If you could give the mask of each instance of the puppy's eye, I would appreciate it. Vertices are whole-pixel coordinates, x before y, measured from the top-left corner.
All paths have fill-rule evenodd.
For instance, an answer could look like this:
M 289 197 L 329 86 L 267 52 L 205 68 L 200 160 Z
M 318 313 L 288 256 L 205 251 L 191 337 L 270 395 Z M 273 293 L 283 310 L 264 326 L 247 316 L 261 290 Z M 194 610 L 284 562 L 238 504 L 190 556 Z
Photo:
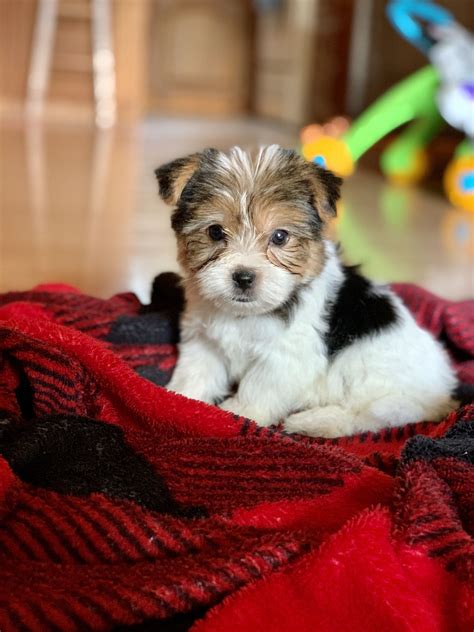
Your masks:
M 286 244 L 287 243 L 289 239 L 289 235 L 288 231 L 282 229 L 278 229 L 273 232 L 273 233 L 270 240 L 272 243 L 278 246 L 282 246 Z
M 208 229 L 208 233 L 210 237 L 213 241 L 220 241 L 224 239 L 225 235 L 224 231 L 221 225 L 215 224 L 216 225 L 211 225 Z

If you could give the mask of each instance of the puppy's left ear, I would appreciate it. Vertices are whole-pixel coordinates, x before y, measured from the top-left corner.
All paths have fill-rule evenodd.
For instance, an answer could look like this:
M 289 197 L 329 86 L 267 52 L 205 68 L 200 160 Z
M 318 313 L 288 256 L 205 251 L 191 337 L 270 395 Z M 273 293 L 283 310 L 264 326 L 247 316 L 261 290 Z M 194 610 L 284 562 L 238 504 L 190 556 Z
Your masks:
M 163 200 L 168 204 L 174 206 L 178 203 L 184 189 L 194 174 L 199 168 L 210 167 L 214 166 L 219 152 L 216 148 L 207 148 L 201 152 L 195 153 L 185 157 L 177 159 L 162 166 L 155 170 L 155 174 L 159 184 L 159 193 Z
M 160 167 L 155 170 L 155 174 L 159 184 L 159 193 L 162 199 L 168 204 L 173 206 L 176 205 L 184 188 L 192 176 L 198 168 L 200 163 L 201 154 L 195 153 L 183 158 L 179 158 Z
M 312 175 L 311 180 L 314 198 L 314 203 L 317 211 L 322 220 L 327 220 L 337 216 L 337 211 L 336 204 L 340 197 L 340 190 L 343 180 L 332 172 L 311 162 Z

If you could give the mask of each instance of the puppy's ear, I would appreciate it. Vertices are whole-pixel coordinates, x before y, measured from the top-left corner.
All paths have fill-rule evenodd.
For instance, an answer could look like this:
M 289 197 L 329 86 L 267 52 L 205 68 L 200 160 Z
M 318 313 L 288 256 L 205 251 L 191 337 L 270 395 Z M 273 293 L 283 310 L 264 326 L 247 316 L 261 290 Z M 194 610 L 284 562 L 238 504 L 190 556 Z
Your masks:
M 311 181 L 314 199 L 314 203 L 317 211 L 322 220 L 327 220 L 336 216 L 337 212 L 336 204 L 340 196 L 340 190 L 342 183 L 342 179 L 334 174 L 334 173 L 311 162 L 312 175 L 311 173 Z
M 200 153 L 195 153 L 183 158 L 180 158 L 163 165 L 155 170 L 155 174 L 157 178 L 159 186 L 159 193 L 162 199 L 169 205 L 176 205 L 185 186 L 199 166 L 200 158 Z
M 173 206 L 177 204 L 186 185 L 198 169 L 205 164 L 211 163 L 218 153 L 218 150 L 210 148 L 201 152 L 192 154 L 186 157 L 180 158 L 159 167 L 155 172 L 159 185 L 159 193 L 162 199 L 168 204 Z

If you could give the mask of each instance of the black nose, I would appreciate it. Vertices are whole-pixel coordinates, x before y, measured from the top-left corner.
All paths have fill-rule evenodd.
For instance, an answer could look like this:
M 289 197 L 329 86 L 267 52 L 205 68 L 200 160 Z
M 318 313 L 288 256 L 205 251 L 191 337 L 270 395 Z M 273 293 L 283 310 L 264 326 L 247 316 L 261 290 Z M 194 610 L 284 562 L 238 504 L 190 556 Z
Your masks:
M 245 269 L 239 269 L 234 272 L 232 276 L 235 285 L 239 288 L 243 290 L 249 289 L 253 284 L 256 277 L 255 273 L 249 270 Z

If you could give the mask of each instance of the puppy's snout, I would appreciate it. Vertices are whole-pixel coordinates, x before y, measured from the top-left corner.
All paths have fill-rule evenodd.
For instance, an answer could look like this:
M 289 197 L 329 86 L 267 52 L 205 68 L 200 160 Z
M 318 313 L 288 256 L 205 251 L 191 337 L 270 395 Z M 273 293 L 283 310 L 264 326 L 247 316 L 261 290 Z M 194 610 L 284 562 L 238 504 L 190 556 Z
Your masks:
M 252 287 L 255 281 L 256 275 L 253 271 L 246 269 L 241 268 L 237 270 L 232 274 L 232 278 L 234 282 L 235 286 L 242 290 L 246 290 Z

